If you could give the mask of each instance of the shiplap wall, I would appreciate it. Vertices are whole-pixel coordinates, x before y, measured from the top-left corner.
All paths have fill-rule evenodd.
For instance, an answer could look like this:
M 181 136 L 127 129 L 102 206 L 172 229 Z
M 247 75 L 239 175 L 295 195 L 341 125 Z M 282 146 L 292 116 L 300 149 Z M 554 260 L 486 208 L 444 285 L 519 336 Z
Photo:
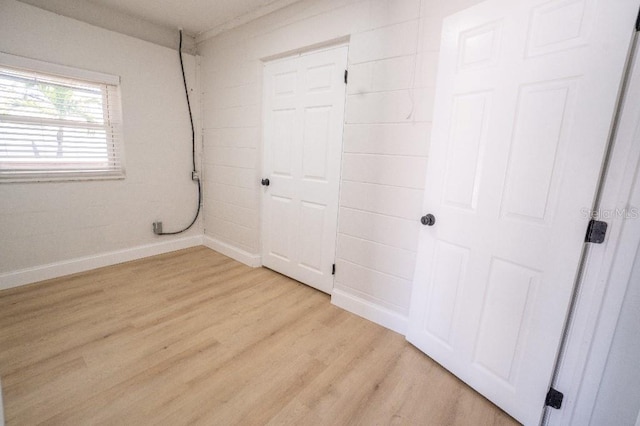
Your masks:
M 0 0 L 0 52 L 121 76 L 121 84 L 126 180 L 26 183 L 0 183 L 0 289 L 182 247 L 200 243 L 202 230 L 200 222 L 185 234 L 172 237 L 158 237 L 152 233 L 152 221 L 162 219 L 166 231 L 178 229 L 191 221 L 196 208 L 197 188 L 191 180 L 191 135 L 177 51 L 70 19 L 14 0 Z M 195 84 L 196 61 L 192 55 L 185 55 L 188 83 Z
M 415 259 L 427 160 L 442 17 L 475 4 L 479 0 L 305 0 L 209 40 L 200 40 L 198 51 L 202 57 L 205 205 L 205 240 L 250 263 L 260 254 L 260 206 L 262 66 L 264 59 L 340 39 L 349 39 L 349 82 L 347 90 L 337 250 L 337 270 L 333 302 L 401 333 L 404 329 L 408 310 Z

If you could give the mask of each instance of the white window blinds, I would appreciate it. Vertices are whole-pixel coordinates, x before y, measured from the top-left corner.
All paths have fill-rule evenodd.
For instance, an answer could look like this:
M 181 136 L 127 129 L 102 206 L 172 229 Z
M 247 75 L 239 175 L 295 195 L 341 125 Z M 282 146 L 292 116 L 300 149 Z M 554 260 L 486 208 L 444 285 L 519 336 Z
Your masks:
M 105 75 L 3 54 L 0 57 L 0 181 L 73 179 L 82 178 L 118 178 L 124 175 L 122 148 L 121 118 L 118 78 Z

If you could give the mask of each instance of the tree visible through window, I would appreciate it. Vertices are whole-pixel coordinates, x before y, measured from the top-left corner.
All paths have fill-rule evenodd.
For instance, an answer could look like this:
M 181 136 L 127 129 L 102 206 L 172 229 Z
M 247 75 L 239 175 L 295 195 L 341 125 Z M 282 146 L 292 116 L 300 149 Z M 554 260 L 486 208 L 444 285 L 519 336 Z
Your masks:
M 0 66 L 0 179 L 79 177 L 105 177 L 121 175 L 121 161 L 119 153 L 120 133 L 118 88 L 114 85 L 80 80 L 10 67 Z

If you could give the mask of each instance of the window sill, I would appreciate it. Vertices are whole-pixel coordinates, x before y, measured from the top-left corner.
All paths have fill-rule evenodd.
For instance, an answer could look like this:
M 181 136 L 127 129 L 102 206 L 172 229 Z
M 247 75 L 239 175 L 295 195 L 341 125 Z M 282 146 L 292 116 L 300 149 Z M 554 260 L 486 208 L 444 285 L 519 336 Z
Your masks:
M 87 172 L 70 172 L 66 173 L 36 174 L 8 174 L 4 175 L 0 172 L 0 184 L 11 183 L 37 183 L 54 182 L 77 181 L 91 181 L 114 180 L 125 180 L 125 174 L 123 170 L 122 172 L 113 173 L 97 172 L 93 173 Z

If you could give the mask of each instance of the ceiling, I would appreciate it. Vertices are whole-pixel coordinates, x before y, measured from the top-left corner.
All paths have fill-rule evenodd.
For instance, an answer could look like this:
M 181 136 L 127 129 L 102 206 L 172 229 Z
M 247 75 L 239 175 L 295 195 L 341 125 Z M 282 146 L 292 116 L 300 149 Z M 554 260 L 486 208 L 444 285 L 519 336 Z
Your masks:
M 125 34 L 168 47 L 175 48 L 177 42 L 176 35 L 179 28 L 183 29 L 186 36 L 183 50 L 189 53 L 196 53 L 196 43 L 285 7 L 300 0 L 18 0 L 24 3 L 110 30 Z
M 183 28 L 186 33 L 195 37 L 211 31 L 220 32 L 228 27 L 232 27 L 231 23 L 238 25 L 266 14 L 292 3 L 297 0 L 85 0 L 86 2 L 109 8 L 122 13 L 151 22 L 158 25 L 175 29 Z

